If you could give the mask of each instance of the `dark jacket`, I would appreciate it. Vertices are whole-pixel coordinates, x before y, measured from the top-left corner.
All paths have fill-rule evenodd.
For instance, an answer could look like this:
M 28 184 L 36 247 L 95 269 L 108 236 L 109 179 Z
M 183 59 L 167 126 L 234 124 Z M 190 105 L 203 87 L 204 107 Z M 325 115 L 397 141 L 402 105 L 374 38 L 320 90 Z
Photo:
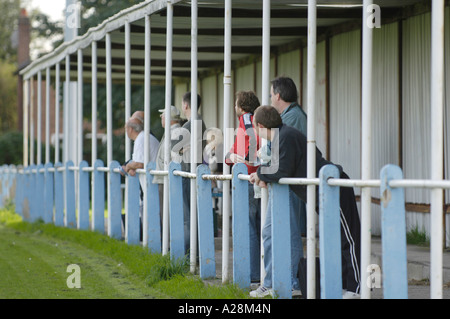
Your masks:
M 283 124 L 279 129 L 278 134 L 272 142 L 272 158 L 271 167 L 278 167 L 277 171 L 270 174 L 265 174 L 262 165 L 257 171 L 258 177 L 263 181 L 267 183 L 277 182 L 282 178 L 307 178 L 307 140 L 306 136 L 296 129 Z M 334 164 L 324 159 L 320 150 L 316 148 L 316 177 L 318 177 L 320 169 L 324 166 L 330 164 Z M 306 191 L 307 187 L 304 185 L 290 185 L 290 187 L 295 194 L 301 199 L 306 202 Z M 341 176 L 342 174 L 342 166 L 336 165 L 339 170 Z M 277 137 L 278 139 L 278 157 L 277 154 Z

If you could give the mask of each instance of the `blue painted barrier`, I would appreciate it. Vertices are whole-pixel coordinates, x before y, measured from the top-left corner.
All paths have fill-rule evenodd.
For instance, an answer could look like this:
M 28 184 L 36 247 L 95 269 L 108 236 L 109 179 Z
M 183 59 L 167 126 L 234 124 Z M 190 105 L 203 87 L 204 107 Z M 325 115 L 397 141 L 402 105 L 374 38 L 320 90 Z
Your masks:
M 63 167 L 63 163 L 56 163 L 54 167 L 55 167 L 54 180 L 54 199 L 55 211 L 54 222 L 56 226 L 63 227 L 64 225 L 64 194 L 63 171 L 58 171 L 59 168 Z
M 110 168 L 109 177 L 109 189 L 108 216 L 108 235 L 112 238 L 121 239 L 122 235 L 122 205 L 121 182 L 121 177 L 120 173 L 115 173 L 113 170 L 120 167 L 120 164 L 116 160 L 110 163 L 109 170 Z
M 92 200 L 92 229 L 97 232 L 104 234 L 105 232 L 105 180 L 104 173 L 98 169 L 105 166 L 102 160 L 96 160 L 94 164 L 94 168 L 92 176 L 92 187 L 93 191 Z
M 158 184 L 153 184 L 153 177 L 149 172 L 156 169 L 156 163 L 152 162 L 147 164 L 146 172 L 147 190 L 148 194 L 147 199 L 147 211 L 143 213 L 145 215 L 143 224 L 144 234 L 144 239 L 150 252 L 157 253 L 162 253 L 161 242 L 161 221 L 160 208 L 159 193 Z
M 78 229 L 83 230 L 88 230 L 90 226 L 89 207 L 90 209 L 90 197 L 89 172 L 84 171 L 83 169 L 89 167 L 88 163 L 86 161 L 82 161 L 79 166 L 78 192 Z
M 40 220 L 44 221 L 44 209 L 45 211 L 44 202 L 44 187 L 45 182 L 43 169 L 44 169 L 44 164 L 40 164 L 36 166 L 36 167 L 35 190 L 34 188 L 35 196 L 35 221 Z
M 73 172 L 70 168 L 74 166 L 73 161 L 68 161 L 66 164 L 66 168 L 65 172 L 66 176 L 66 186 L 65 191 L 66 189 L 65 218 L 65 226 L 69 228 L 76 228 L 77 224 L 76 218 L 75 187 L 74 170 Z
M 206 174 L 210 174 L 210 170 L 208 166 L 204 165 L 199 165 L 197 169 L 197 208 L 199 251 L 200 276 L 202 279 L 213 278 L 216 276 L 215 256 L 214 235 L 213 213 L 212 200 L 212 192 L 211 181 L 203 180 L 202 176 Z
M 320 248 L 320 265 L 321 299 L 342 299 L 342 272 L 341 253 L 340 220 L 340 198 L 339 196 L 340 188 L 336 186 L 329 186 L 327 181 L 331 178 L 339 178 L 339 171 L 335 165 L 327 165 L 320 170 L 319 177 L 320 181 L 319 190 L 319 226 Z
M 43 219 L 45 223 L 53 223 L 54 205 L 54 173 L 49 170 L 54 167 L 52 163 L 48 163 L 45 165 L 44 182 L 44 217 Z
M 16 211 L 23 219 L 23 208 L 24 190 L 25 186 L 24 183 L 25 175 L 23 174 L 18 174 L 20 173 L 16 174 L 16 189 L 14 202 L 15 202 Z
M 407 261 L 406 234 L 405 197 L 403 188 L 391 188 L 388 183 L 392 180 L 399 180 L 403 179 L 403 175 L 402 171 L 398 166 L 392 165 L 387 165 L 382 169 L 380 177 L 381 183 L 380 191 L 381 197 L 382 225 L 383 279 L 384 299 L 408 299 Z
M 269 193 L 271 206 L 272 222 L 272 287 L 277 297 L 284 299 L 292 299 L 291 260 L 291 239 L 289 223 L 290 218 L 289 195 L 289 186 L 274 183 L 269 185 Z
M 183 194 L 182 183 L 182 177 L 173 175 L 173 171 L 181 171 L 181 164 L 179 163 L 171 162 L 169 166 L 169 207 L 170 217 L 169 221 L 170 229 L 170 253 L 172 258 L 176 260 L 185 257 L 185 244 L 184 221 L 183 200 L 183 196 L 189 196 L 189 194 Z
M 127 205 L 125 213 L 125 239 L 128 244 L 133 245 L 139 245 L 140 241 L 140 188 L 139 177 L 137 173 L 136 176 L 127 176 L 128 183 L 127 198 Z
M 249 200 L 248 181 L 243 181 L 238 178 L 239 174 L 247 175 L 248 171 L 245 164 L 235 164 L 232 171 L 233 175 L 232 184 L 232 222 L 233 244 L 233 282 L 242 288 L 249 288 L 251 283 L 250 272 L 250 231 L 249 208 Z

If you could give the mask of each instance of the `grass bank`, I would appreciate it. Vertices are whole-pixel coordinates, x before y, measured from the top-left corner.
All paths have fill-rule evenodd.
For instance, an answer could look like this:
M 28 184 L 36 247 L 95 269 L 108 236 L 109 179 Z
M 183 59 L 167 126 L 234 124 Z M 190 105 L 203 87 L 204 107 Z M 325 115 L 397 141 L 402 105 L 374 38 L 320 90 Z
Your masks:
M 1 275 L 0 280 L 0 298 L 40 298 L 44 299 L 63 298 L 71 299 L 78 298 L 114 299 L 118 298 L 195 299 L 245 299 L 249 294 L 233 285 L 207 285 L 196 276 L 189 275 L 188 260 L 171 261 L 169 257 L 149 253 L 147 249 L 139 246 L 132 246 L 99 233 L 58 227 L 40 222 L 32 223 L 25 222 L 10 208 L 0 210 L 0 271 Z M 73 264 L 78 265 L 81 270 L 82 289 L 69 289 L 66 282 L 71 273 L 67 273 L 67 267 Z

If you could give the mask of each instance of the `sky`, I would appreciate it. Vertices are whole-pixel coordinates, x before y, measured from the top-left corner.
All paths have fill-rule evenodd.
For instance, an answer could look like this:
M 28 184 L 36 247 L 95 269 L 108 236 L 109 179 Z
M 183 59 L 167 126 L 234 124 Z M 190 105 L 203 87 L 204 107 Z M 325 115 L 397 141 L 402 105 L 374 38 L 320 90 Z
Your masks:
M 65 7 L 66 3 L 66 0 L 31 0 L 31 6 L 34 8 L 38 8 L 44 13 L 50 16 L 51 20 L 55 21 L 58 20 L 63 20 L 63 11 Z

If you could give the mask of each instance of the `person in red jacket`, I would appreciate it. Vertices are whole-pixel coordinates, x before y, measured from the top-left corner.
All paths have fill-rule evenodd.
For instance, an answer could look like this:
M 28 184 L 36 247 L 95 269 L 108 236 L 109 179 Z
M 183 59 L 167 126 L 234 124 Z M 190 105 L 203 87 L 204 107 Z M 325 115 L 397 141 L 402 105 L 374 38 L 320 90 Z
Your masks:
M 239 125 L 234 144 L 225 158 L 225 163 L 231 166 L 237 163 L 245 163 L 247 167 L 249 175 L 257 171 L 257 152 L 260 146 L 259 139 L 255 132 L 253 125 L 253 113 L 260 105 L 259 99 L 253 91 L 241 91 L 236 94 L 236 99 L 235 108 L 236 114 L 239 119 Z M 250 226 L 250 252 L 251 274 L 251 282 L 258 282 L 260 279 L 260 248 L 261 216 L 261 203 L 259 198 L 255 198 L 254 186 L 249 182 L 249 204 Z

